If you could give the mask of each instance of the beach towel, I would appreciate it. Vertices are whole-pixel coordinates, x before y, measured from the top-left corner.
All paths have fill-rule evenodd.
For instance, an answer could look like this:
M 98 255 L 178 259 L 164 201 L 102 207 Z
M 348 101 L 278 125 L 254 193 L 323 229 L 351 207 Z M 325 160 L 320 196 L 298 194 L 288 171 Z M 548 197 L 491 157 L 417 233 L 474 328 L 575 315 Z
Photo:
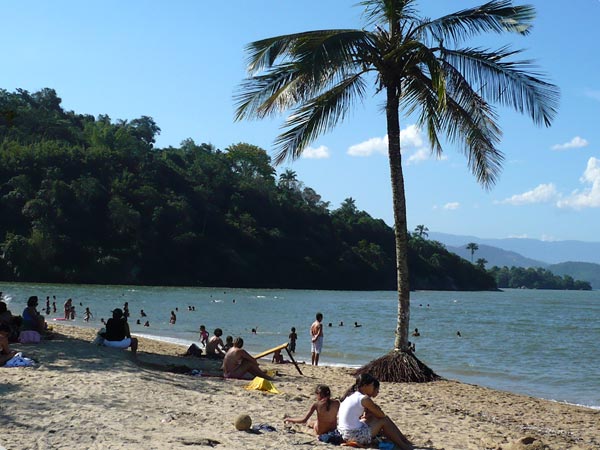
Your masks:
M 18 353 L 5 363 L 5 367 L 29 367 L 33 366 L 35 362 L 31 359 L 26 357 L 23 357 L 22 352 L 18 352 Z
M 248 390 L 259 390 L 277 394 L 280 393 L 275 387 L 272 382 L 268 381 L 261 377 L 255 377 L 245 388 Z

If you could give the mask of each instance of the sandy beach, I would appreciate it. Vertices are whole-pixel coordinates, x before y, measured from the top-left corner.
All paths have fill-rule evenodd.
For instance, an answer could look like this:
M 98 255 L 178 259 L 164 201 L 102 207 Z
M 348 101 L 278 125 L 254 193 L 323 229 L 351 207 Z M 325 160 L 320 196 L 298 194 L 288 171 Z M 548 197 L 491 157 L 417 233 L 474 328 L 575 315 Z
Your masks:
M 302 365 L 302 377 L 291 364 L 275 365 L 261 361 L 261 366 L 278 371 L 275 383 L 280 395 L 244 389 L 248 382 L 227 380 L 214 376 L 192 376 L 186 373 L 191 369 L 202 370 L 203 375 L 219 375 L 218 363 L 199 358 L 178 357 L 185 349 L 179 346 L 141 338 L 138 359 L 134 360 L 129 352 L 92 345 L 94 330 L 55 324 L 56 338 L 37 345 L 11 345 L 39 362 L 35 368 L 0 368 L 0 445 L 9 450 L 27 449 L 172 449 L 214 448 L 219 449 L 288 449 L 337 448 L 317 441 L 308 428 L 300 425 L 283 426 L 285 414 L 302 416 L 312 404 L 314 387 L 320 383 L 329 384 L 334 397 L 340 396 L 353 382 L 352 370 L 336 367 L 314 367 Z M 417 447 L 430 450 L 541 450 L 585 450 L 600 449 L 600 411 L 449 381 L 425 384 L 403 384 L 383 383 L 377 402 Z M 232 423 L 239 414 L 249 414 L 254 425 L 269 424 L 277 431 L 254 433 L 237 431 Z

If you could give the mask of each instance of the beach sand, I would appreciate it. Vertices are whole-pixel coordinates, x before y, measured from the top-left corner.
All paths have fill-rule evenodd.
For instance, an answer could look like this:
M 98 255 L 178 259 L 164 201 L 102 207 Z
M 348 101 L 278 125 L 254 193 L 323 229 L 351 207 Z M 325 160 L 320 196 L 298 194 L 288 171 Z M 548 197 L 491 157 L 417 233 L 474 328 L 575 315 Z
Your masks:
M 40 363 L 34 368 L 0 368 L 0 446 L 9 450 L 26 449 L 232 449 L 267 449 L 294 450 L 340 448 L 317 441 L 308 428 L 301 425 L 283 426 L 284 415 L 304 416 L 314 399 L 314 387 L 320 383 L 329 384 L 334 397 L 340 396 L 353 382 L 351 370 L 346 368 L 301 366 L 304 376 L 300 375 L 292 364 L 273 365 L 265 362 L 260 366 L 279 371 L 274 384 L 281 394 L 272 394 L 244 389 L 249 382 L 179 373 L 187 367 L 218 375 L 218 364 L 201 358 L 185 358 L 177 356 L 185 351 L 183 347 L 141 338 L 138 360 L 132 360 L 130 350 L 122 351 L 93 345 L 94 330 L 55 324 L 56 338 L 37 345 L 12 345 Z M 431 450 L 501 449 L 506 450 L 583 450 L 600 449 L 600 411 L 568 405 L 451 381 L 441 381 L 427 384 L 405 384 L 383 383 L 377 402 L 416 446 Z M 232 423 L 239 414 L 249 414 L 254 425 L 269 424 L 277 429 L 273 432 L 248 433 L 236 430 Z

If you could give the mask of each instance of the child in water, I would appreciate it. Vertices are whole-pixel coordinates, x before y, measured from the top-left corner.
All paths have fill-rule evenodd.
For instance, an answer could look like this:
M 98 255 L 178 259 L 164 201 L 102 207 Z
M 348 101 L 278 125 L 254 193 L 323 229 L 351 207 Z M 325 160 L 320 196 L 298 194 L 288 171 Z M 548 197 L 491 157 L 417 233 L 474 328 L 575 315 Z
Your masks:
M 89 322 L 90 318 L 94 317 L 90 310 L 89 307 L 86 307 L 83 317 L 85 322 Z
M 337 415 L 340 405 L 339 400 L 331 399 L 331 392 L 328 386 L 319 384 L 315 389 L 316 399 L 304 418 L 285 418 L 283 423 L 305 423 L 314 430 L 317 435 L 321 435 L 335 430 L 337 425 Z M 306 422 L 316 410 L 317 416 L 316 421 Z

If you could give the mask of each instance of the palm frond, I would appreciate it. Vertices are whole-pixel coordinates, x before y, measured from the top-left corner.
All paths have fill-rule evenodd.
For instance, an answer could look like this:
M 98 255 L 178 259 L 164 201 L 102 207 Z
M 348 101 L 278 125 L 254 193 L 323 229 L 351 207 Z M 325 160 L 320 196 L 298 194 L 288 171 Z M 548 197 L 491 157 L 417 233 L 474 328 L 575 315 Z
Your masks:
M 289 107 L 295 105 L 298 100 L 297 96 L 293 94 L 291 89 L 286 90 L 298 75 L 293 64 L 282 65 L 276 70 L 270 72 L 264 75 L 256 76 L 243 81 L 238 92 L 234 97 L 236 104 L 235 121 L 251 118 L 257 118 L 261 119 L 277 111 L 283 111 Z
M 432 20 L 424 21 L 416 30 L 417 34 L 425 31 L 429 32 L 439 41 L 450 41 L 454 43 L 458 43 L 465 39 L 481 33 L 494 32 L 494 33 L 513 32 L 526 36 L 530 31 L 535 14 L 535 9 L 529 5 L 513 5 L 511 0 L 493 0 L 483 5 L 467 9 Z
M 245 80 L 234 98 L 237 104 L 235 116 L 236 121 L 248 118 L 261 118 L 293 108 L 327 90 L 346 78 L 347 74 L 362 70 L 369 65 L 363 59 L 369 55 L 369 50 L 373 44 L 373 35 L 362 30 L 323 30 L 278 37 L 256 42 L 251 45 L 255 52 L 251 59 L 252 70 L 256 70 L 260 67 L 274 67 L 262 74 L 256 74 Z M 285 60 L 272 66 L 268 65 L 276 63 L 279 57 Z
M 510 107 L 521 113 L 525 113 L 530 116 L 535 124 L 549 126 L 557 112 L 560 95 L 559 89 L 554 85 L 541 79 L 539 74 L 533 71 L 534 66 L 531 61 L 526 60 L 518 61 L 503 61 L 519 51 L 510 51 L 507 46 L 499 50 L 490 52 L 478 49 L 461 49 L 455 50 L 443 49 L 440 57 L 445 60 L 463 74 L 469 83 L 479 87 L 482 96 L 493 102 Z
M 361 54 L 356 49 L 368 43 L 368 33 L 363 30 L 345 29 L 347 30 L 318 30 L 279 36 L 252 42 L 245 47 L 248 54 L 247 68 L 248 74 L 253 75 L 273 66 L 279 61 L 284 63 L 289 60 L 299 63 L 321 65 L 319 61 L 343 60 L 347 61 L 350 55 Z
M 364 96 L 365 86 L 361 72 L 350 76 L 329 90 L 311 100 L 306 102 L 287 119 L 285 127 L 289 129 L 281 134 L 277 139 L 275 143 L 278 149 L 274 159 L 275 164 L 279 164 L 286 159 L 297 159 L 301 154 L 303 149 L 322 133 L 332 128 L 344 118 L 353 101 Z
M 416 11 L 413 5 L 417 0 L 363 0 L 358 3 L 365 8 L 363 15 L 368 24 L 377 26 L 386 25 L 390 23 L 399 23 L 405 21 L 413 21 L 416 17 Z

